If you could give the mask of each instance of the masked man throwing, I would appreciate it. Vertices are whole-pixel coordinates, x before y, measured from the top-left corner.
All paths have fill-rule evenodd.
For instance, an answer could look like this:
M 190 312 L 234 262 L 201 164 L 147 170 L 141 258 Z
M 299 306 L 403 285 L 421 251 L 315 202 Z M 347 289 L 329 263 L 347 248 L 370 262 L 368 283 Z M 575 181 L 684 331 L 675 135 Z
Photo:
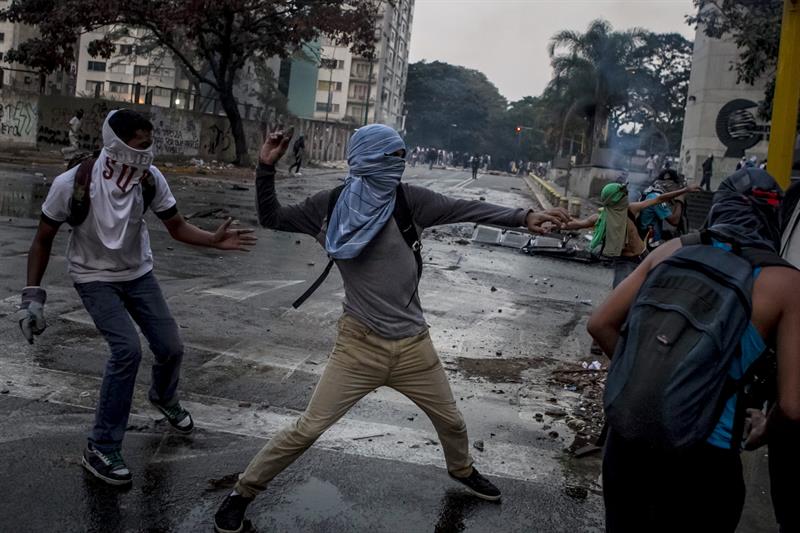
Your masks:
M 366 394 L 381 386 L 391 387 L 414 401 L 430 418 L 441 441 L 449 474 L 477 496 L 489 500 L 500 500 L 501 492 L 475 469 L 469 451 L 467 430 L 430 337 L 417 292 L 421 262 L 418 239 L 407 239 L 411 230 L 416 237 L 426 227 L 463 222 L 490 223 L 539 231 L 546 220 L 559 226 L 570 218 L 563 209 L 538 214 L 526 209 L 512 209 L 477 201 L 456 200 L 420 187 L 402 184 L 406 150 L 403 140 L 393 128 L 377 124 L 359 128 L 348 143 L 349 173 L 342 188 L 321 192 L 294 206 L 281 206 L 275 192 L 275 165 L 287 149 L 291 134 L 276 133 L 270 136 L 262 149 L 256 175 L 258 215 L 262 226 L 282 231 L 304 233 L 314 237 L 334 260 L 343 278 L 345 292 L 344 313 L 339 322 L 337 339 L 330 359 L 306 409 L 296 421 L 275 435 L 253 459 L 231 494 L 227 496 L 214 518 L 217 532 L 241 532 L 247 505 L 270 481 L 294 461 Z

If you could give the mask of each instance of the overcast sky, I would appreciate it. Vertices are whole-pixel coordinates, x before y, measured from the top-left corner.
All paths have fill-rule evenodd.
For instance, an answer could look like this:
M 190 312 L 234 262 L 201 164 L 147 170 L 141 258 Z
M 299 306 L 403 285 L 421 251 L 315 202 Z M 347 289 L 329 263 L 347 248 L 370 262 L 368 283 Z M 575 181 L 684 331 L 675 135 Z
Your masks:
M 551 77 L 547 47 L 550 36 L 563 29 L 585 30 L 589 22 L 597 18 L 606 18 L 617 30 L 637 26 L 656 32 L 679 32 L 693 41 L 694 31 L 685 22 L 684 16 L 693 11 L 692 0 L 416 0 L 409 59 L 414 62 L 424 59 L 430 61 L 438 60 L 480 70 L 495 84 L 507 99 L 516 100 L 524 96 L 540 94 Z

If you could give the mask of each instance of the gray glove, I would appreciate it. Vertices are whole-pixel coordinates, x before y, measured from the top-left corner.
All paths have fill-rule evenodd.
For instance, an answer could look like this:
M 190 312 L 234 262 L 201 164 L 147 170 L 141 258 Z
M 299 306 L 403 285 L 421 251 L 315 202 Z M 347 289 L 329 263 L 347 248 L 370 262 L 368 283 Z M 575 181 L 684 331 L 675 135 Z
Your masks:
M 33 344 L 33 339 L 35 335 L 40 335 L 46 328 L 46 323 L 44 315 L 44 305 L 46 301 L 46 291 L 40 287 L 24 287 L 22 294 L 19 315 L 21 315 L 19 322 L 20 328 L 22 332 L 29 344 Z

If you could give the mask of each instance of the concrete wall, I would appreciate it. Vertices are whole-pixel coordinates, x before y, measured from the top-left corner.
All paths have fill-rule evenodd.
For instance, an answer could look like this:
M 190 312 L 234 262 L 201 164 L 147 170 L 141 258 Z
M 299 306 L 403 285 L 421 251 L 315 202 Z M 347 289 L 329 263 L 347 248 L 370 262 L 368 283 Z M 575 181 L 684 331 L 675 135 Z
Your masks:
M 0 146 L 9 146 L 19 148 L 33 148 L 36 144 L 36 136 L 38 120 L 38 102 L 35 95 L 24 94 L 2 93 L 0 97 Z
M 602 188 L 608 183 L 615 182 L 622 172 L 620 169 L 611 169 L 589 166 L 578 166 L 571 169 L 570 186 L 570 194 L 584 198 L 599 197 Z M 632 184 L 638 184 L 646 182 L 647 173 L 635 172 L 628 172 L 628 176 L 627 181 Z M 633 190 L 631 196 L 637 199 L 642 191 L 638 190 Z
M 739 99 L 749 100 L 755 104 L 763 100 L 765 80 L 760 80 L 754 85 L 736 84 L 736 73 L 730 67 L 738 57 L 738 50 L 733 42 L 708 38 L 700 27 L 696 33 L 682 140 L 680 168 L 689 181 L 695 180 L 699 181 L 702 176 L 701 164 L 709 154 L 714 154 L 712 187 L 716 187 L 721 180 L 732 172 L 741 156 L 724 144 L 717 133 L 717 122 L 726 123 L 720 116 L 720 112 L 726 104 Z M 736 112 L 726 126 L 738 136 L 747 136 L 750 131 L 755 135 L 761 135 L 766 125 L 758 118 L 755 107 Z M 760 160 L 766 158 L 768 145 L 764 139 L 744 151 L 747 156 L 756 155 Z M 747 128 L 742 124 L 751 124 Z
M 69 145 L 68 122 L 79 108 L 84 111 L 79 141 L 81 149 L 89 151 L 102 146 L 101 126 L 109 111 L 120 107 L 120 103 L 108 100 L 58 96 L 20 94 L 9 91 L 0 91 L 0 148 L 37 149 L 44 151 L 56 151 Z M 231 161 L 235 158 L 235 145 L 227 117 L 186 110 L 145 105 L 123 104 L 148 116 L 154 125 L 155 148 L 159 159 L 199 158 L 206 160 Z M 288 123 L 294 123 L 297 133 L 305 133 L 308 157 L 317 161 L 341 160 L 345 158 L 347 140 L 352 132 L 352 127 L 336 124 L 325 124 L 314 120 L 297 119 Z M 244 128 L 251 157 L 255 159 L 264 137 L 263 133 L 270 124 L 245 119 Z

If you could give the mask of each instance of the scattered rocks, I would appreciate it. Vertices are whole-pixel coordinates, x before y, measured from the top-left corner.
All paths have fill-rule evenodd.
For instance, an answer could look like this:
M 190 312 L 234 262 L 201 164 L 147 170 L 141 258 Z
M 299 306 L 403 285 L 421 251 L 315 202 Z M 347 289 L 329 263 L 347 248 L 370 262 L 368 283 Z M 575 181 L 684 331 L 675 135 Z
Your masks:
M 553 439 L 557 439 L 559 437 L 559 433 L 556 431 L 550 431 L 547 435 Z
M 250 402 L 241 402 L 237 405 L 241 408 L 248 408 L 252 406 L 252 403 Z
M 556 418 L 563 417 L 567 414 L 565 410 L 561 408 L 557 407 L 552 407 L 546 409 L 544 413 L 545 415 Z
M 0 394 L 9 394 L 10 392 L 10 390 L 6 388 L 5 388 L 1 390 L 0 389 Z
M 491 292 L 497 292 L 498 289 L 494 286 L 493 285 L 490 289 Z
M 485 448 L 484 441 L 482 440 L 475 440 L 473 444 L 473 448 L 474 448 L 480 452 L 484 452 Z

